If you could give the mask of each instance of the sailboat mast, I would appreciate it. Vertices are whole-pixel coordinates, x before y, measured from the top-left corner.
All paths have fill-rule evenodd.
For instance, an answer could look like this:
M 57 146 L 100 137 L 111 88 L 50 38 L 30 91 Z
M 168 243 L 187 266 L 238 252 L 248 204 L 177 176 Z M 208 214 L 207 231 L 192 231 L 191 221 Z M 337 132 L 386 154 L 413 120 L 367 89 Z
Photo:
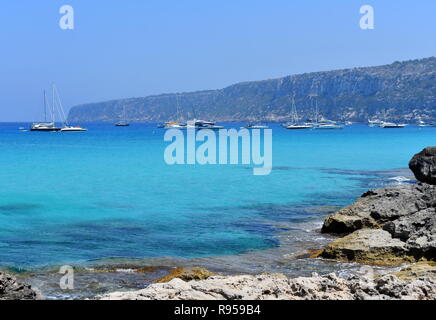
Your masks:
M 44 89 L 44 122 L 47 122 L 47 101 L 46 96 L 46 92 Z
M 52 123 L 55 124 L 55 90 L 54 83 L 52 83 L 52 109 L 51 111 Z

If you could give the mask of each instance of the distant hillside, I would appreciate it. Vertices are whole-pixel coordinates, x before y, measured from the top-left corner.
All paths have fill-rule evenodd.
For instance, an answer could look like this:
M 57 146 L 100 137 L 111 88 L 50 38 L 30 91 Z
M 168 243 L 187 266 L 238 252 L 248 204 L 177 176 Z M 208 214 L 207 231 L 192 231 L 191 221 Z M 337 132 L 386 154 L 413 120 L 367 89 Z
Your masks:
M 312 94 L 317 94 L 320 113 L 329 119 L 340 120 L 364 121 L 374 116 L 390 119 L 413 120 L 420 116 L 424 118 L 436 118 L 436 57 L 394 63 L 389 65 L 293 75 L 277 79 L 239 83 L 220 90 L 214 90 L 175 94 L 166 94 L 141 98 L 134 98 L 81 105 L 72 108 L 69 114 L 69 121 L 88 122 L 113 122 L 119 120 L 123 113 L 123 106 L 126 106 L 127 118 L 131 121 L 159 122 L 177 119 L 177 100 L 179 100 L 180 120 L 195 118 L 220 121 L 235 121 L 258 120 L 279 121 L 286 120 L 289 115 L 291 98 L 294 94 L 299 114 L 302 118 L 311 118 L 314 113 L 314 97 L 308 97 Z

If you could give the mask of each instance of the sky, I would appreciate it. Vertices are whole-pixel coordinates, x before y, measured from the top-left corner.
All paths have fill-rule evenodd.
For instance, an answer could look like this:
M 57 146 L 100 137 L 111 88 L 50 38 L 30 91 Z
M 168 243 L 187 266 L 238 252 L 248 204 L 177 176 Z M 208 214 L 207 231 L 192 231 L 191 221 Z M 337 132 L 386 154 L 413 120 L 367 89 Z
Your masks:
M 0 122 L 37 121 L 43 118 L 43 89 L 49 89 L 51 82 L 56 82 L 66 109 L 79 104 L 173 92 L 182 92 L 222 88 L 238 82 L 260 80 L 307 72 L 386 64 L 397 61 L 436 56 L 436 1 L 432 0 L 160 0 L 3 0 L 0 4 Z M 360 9 L 364 5 L 373 5 L 376 27 L 372 30 L 362 30 L 359 25 Z M 63 30 L 59 27 L 60 9 L 64 4 L 74 7 L 74 30 Z

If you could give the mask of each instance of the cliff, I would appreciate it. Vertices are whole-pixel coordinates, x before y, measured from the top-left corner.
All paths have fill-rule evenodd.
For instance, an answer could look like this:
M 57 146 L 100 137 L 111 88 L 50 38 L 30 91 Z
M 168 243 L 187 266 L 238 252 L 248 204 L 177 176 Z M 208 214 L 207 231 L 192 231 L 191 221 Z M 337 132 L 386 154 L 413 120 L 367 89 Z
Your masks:
M 404 121 L 414 120 L 418 117 L 429 118 L 436 118 L 436 57 L 394 63 L 389 65 L 293 75 L 277 79 L 239 83 L 220 90 L 214 90 L 175 94 L 165 94 L 140 98 L 135 98 L 80 105 L 72 108 L 69 114 L 69 120 L 75 122 L 111 122 L 119 120 L 122 116 L 125 105 L 127 118 L 131 121 L 159 122 L 177 119 L 177 105 L 179 105 L 179 120 L 185 120 L 196 117 L 218 121 L 235 121 L 256 120 L 277 121 L 288 120 L 291 103 L 291 97 L 295 95 L 299 115 L 303 118 L 313 118 L 315 107 L 314 98 L 308 95 L 316 93 L 320 112 L 325 117 L 337 120 L 366 121 L 369 117 L 377 116 L 391 120 L 400 119 Z

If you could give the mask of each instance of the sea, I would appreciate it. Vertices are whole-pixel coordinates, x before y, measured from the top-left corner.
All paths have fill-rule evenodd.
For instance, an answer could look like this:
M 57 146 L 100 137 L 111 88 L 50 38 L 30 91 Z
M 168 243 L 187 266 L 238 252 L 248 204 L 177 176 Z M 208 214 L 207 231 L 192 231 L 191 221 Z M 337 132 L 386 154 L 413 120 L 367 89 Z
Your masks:
M 318 273 L 359 271 L 360 265 L 308 258 L 308 251 L 319 249 L 334 238 L 319 232 L 325 216 L 351 203 L 368 189 L 414 182 L 413 174 L 407 169 L 409 159 L 426 146 L 435 145 L 436 128 L 419 128 L 411 125 L 401 129 L 371 128 L 363 124 L 355 124 L 340 130 L 286 130 L 278 124 L 269 124 L 272 134 L 272 172 L 268 175 L 253 175 L 253 165 L 168 165 L 164 159 L 164 152 L 169 143 L 164 141 L 165 130 L 157 128 L 157 124 L 133 123 L 128 127 L 116 127 L 112 124 L 94 123 L 78 124 L 88 128 L 88 132 L 32 132 L 18 128 L 29 128 L 30 123 L 0 123 L 0 269 L 10 271 L 40 289 L 47 298 L 83 298 L 110 291 L 142 288 L 176 266 L 201 266 L 223 274 L 275 272 L 296 276 Z M 72 265 L 76 271 L 75 289 L 66 291 L 59 288 L 59 268 L 63 265 Z M 243 123 L 224 123 L 225 128 L 240 128 Z

